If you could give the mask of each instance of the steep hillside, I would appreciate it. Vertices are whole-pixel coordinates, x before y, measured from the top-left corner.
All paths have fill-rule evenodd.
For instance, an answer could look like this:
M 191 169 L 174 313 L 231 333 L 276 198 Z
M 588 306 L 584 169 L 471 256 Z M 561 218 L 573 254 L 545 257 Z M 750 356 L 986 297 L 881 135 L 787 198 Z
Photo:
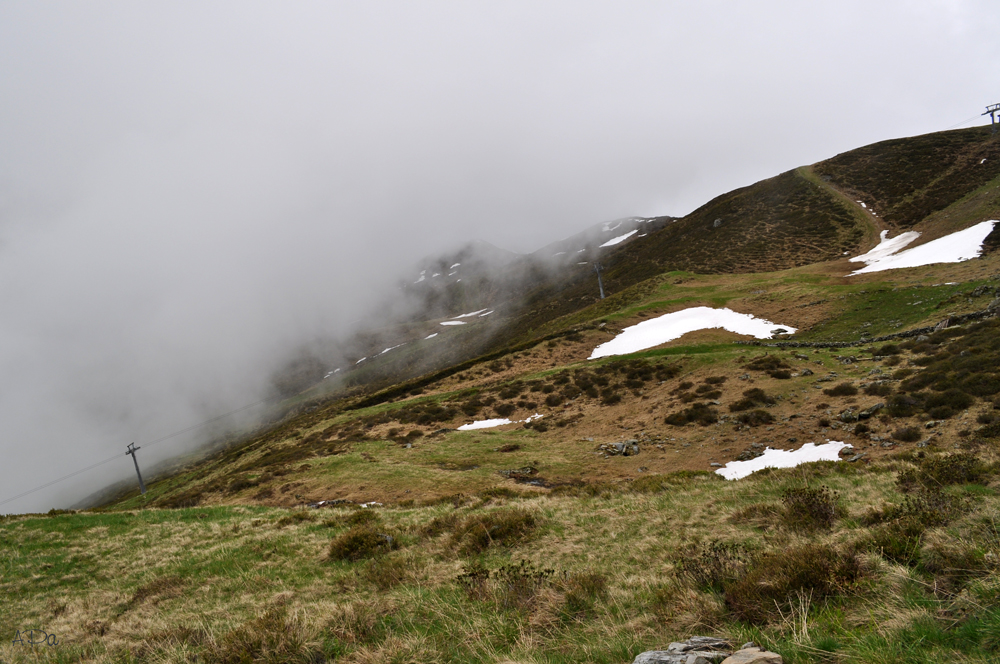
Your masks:
M 631 219 L 600 226 L 568 239 L 548 257 L 505 257 L 486 248 L 432 260 L 426 270 L 468 268 L 469 278 L 433 271 L 415 280 L 416 308 L 344 344 L 340 372 L 305 356 L 277 386 L 291 396 L 271 408 L 271 422 L 150 474 L 147 494 L 130 483 L 105 492 L 96 509 L 0 518 L 0 621 L 57 634 L 64 648 L 41 653 L 42 661 L 361 662 L 631 662 L 636 654 L 704 633 L 724 638 L 730 651 L 749 639 L 778 652 L 787 663 L 994 662 L 1000 639 L 1000 266 L 994 211 L 1000 210 L 1000 175 L 985 170 L 997 143 L 977 129 L 885 142 L 789 172 L 716 198 L 684 218 Z M 954 261 L 859 273 L 858 256 L 905 226 L 920 234 L 914 245 L 966 229 L 980 234 Z M 739 476 L 745 465 L 821 451 L 831 456 L 818 463 Z M 680 317 L 723 313 L 751 327 L 702 325 L 662 332 Z M 30 661 L 15 639 L 0 645 L 3 661 Z M 606 357 L 607 342 L 638 337 L 642 343 Z M 606 299 L 597 293 L 594 260 L 604 264 Z M 578 262 L 553 254 L 583 242 Z M 912 161 L 913 181 L 894 172 Z M 324 369 L 324 379 L 292 395 Z M 922 248 L 939 261 L 938 244 Z

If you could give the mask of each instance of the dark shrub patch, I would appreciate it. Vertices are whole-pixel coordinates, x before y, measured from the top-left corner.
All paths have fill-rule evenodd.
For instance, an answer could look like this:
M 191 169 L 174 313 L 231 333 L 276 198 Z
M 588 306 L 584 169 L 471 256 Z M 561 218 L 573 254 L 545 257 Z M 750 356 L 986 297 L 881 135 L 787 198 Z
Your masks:
M 612 388 L 609 387 L 602 390 L 601 395 L 602 403 L 605 405 L 613 405 L 619 403 L 622 399 L 621 395 Z
M 514 443 L 509 443 L 499 447 L 496 451 L 503 453 L 515 452 L 521 449 L 521 445 Z
M 501 403 L 494 407 L 495 412 L 502 417 L 507 417 L 513 413 L 516 409 L 515 405 L 510 403 Z
M 889 397 L 887 401 L 886 413 L 893 417 L 909 417 L 915 414 L 920 402 L 911 396 L 903 394 L 897 394 Z
M 768 406 L 776 404 L 776 400 L 768 395 L 761 388 L 753 388 L 743 392 L 743 398 L 735 402 L 729 406 L 730 412 L 738 412 L 751 409 L 757 406 Z
M 704 383 L 712 385 L 720 385 L 726 382 L 727 378 L 726 376 L 715 376 L 704 379 Z
M 329 557 L 334 560 L 356 561 L 373 558 L 398 548 L 397 539 L 372 523 L 356 526 L 334 539 L 331 543 L 329 550 Z
M 818 425 L 822 428 L 827 428 L 831 426 L 831 421 L 827 418 L 820 418 L 818 421 Z
M 777 370 L 768 372 L 771 377 L 777 379 L 790 379 L 792 376 L 790 371 L 786 370 Z
M 784 522 L 787 526 L 798 529 L 828 529 L 832 527 L 840 512 L 838 504 L 840 495 L 826 487 L 815 488 L 805 487 L 786 489 L 782 498 L 785 508 Z
M 863 423 L 858 423 L 853 430 L 854 435 L 862 435 L 871 431 L 869 427 Z
M 786 370 L 792 368 L 777 356 L 769 355 L 764 355 L 756 358 L 745 366 L 750 369 L 759 371 L 771 372 L 779 370 Z
M 870 384 L 864 388 L 864 394 L 871 396 L 875 396 L 886 397 L 894 393 L 892 386 L 884 383 L 877 383 L 875 384 Z
M 384 556 L 369 561 L 362 570 L 361 576 L 381 590 L 386 590 L 406 582 L 412 577 L 413 571 L 408 561 L 397 556 Z
M 833 387 L 823 390 L 824 394 L 831 396 L 852 396 L 858 394 L 858 389 L 852 384 L 847 382 L 843 382 Z
M 549 585 L 554 574 L 553 569 L 539 569 L 529 562 L 523 560 L 518 564 L 505 564 L 494 570 L 490 570 L 477 562 L 467 565 L 464 571 L 456 580 L 465 589 L 471 599 L 482 601 L 492 601 L 504 609 L 511 609 L 529 612 L 534 606 L 537 595 L 543 588 Z
M 479 553 L 493 546 L 512 546 L 527 540 L 536 530 L 538 523 L 534 513 L 518 508 L 511 508 L 469 516 L 456 527 L 453 534 L 453 542 L 458 546 L 461 553 L 467 555 Z
M 932 394 L 927 397 L 924 402 L 924 408 L 930 415 L 936 419 L 946 419 L 970 407 L 974 401 L 972 397 L 957 389 L 952 388 L 939 393 Z
M 564 592 L 564 602 L 565 612 L 572 617 L 581 617 L 590 612 L 598 599 L 603 599 L 607 594 L 607 579 L 605 575 L 599 572 L 589 571 L 571 575 L 563 580 L 560 584 Z
M 725 586 L 724 593 L 726 604 L 737 617 L 752 624 L 762 625 L 780 617 L 782 611 L 786 612 L 798 592 L 810 593 L 814 602 L 841 592 L 858 578 L 858 563 L 853 555 L 840 553 L 827 545 L 808 544 L 800 547 L 790 548 L 766 554 L 755 561 L 739 579 Z
M 742 413 L 737 417 L 737 421 L 741 424 L 749 426 L 757 426 L 771 424 L 775 421 L 774 417 L 766 410 L 758 409 L 752 411 Z
M 892 437 L 896 440 L 903 442 L 915 442 L 921 439 L 921 432 L 919 428 L 915 427 L 906 427 L 895 430 L 892 434 Z
M 725 587 L 738 581 L 743 575 L 748 566 L 755 560 L 756 552 L 748 548 L 744 543 L 713 541 L 687 552 L 678 561 L 684 575 L 688 576 L 700 589 L 721 592 Z
M 680 383 L 675 390 L 675 394 L 676 393 L 687 390 L 694 386 L 694 383 L 687 381 L 683 381 L 685 382 Z
M 555 407 L 560 405 L 563 401 L 562 395 L 553 393 L 548 395 L 545 400 L 546 405 L 551 407 Z
M 718 411 L 706 404 L 697 403 L 681 411 L 671 414 L 665 418 L 665 423 L 676 426 L 682 426 L 691 422 L 695 422 L 703 426 L 707 426 L 718 421 Z
M 898 355 L 902 352 L 898 345 L 891 344 L 887 344 L 876 350 L 874 354 L 880 356 L 889 356 Z
M 988 480 L 992 475 L 992 469 L 974 455 L 969 453 L 958 453 L 937 457 L 929 457 L 921 460 L 917 468 L 903 471 L 897 476 L 897 483 L 902 491 L 912 491 L 920 487 L 937 487 L 957 484 L 976 483 L 982 483 Z

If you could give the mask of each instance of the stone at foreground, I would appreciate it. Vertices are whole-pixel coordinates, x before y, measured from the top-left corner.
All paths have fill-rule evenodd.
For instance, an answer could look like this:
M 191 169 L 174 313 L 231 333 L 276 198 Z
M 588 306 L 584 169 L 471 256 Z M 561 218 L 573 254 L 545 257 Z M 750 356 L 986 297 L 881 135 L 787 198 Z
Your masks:
M 673 651 L 648 651 L 640 654 L 634 659 L 633 664 L 717 664 L 727 658 L 729 652 L 702 650 L 694 650 L 685 652 Z
M 643 652 L 636 657 L 633 664 L 717 664 L 729 656 L 733 646 L 725 640 L 713 637 L 695 636 L 681 642 L 674 642 L 669 644 L 667 650 L 659 650 Z
M 749 648 L 739 650 L 734 653 L 723 661 L 722 664 L 783 664 L 782 658 L 779 654 L 768 651 L 764 651 L 758 648 Z

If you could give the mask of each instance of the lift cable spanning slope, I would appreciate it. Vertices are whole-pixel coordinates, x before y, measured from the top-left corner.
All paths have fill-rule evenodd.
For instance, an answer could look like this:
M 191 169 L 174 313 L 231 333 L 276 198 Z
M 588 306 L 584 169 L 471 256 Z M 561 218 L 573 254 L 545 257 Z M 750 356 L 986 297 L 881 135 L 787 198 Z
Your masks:
M 220 415 L 189 426 L 143 444 L 146 447 L 163 442 L 239 413 L 265 404 L 269 402 L 280 400 L 280 395 L 260 400 L 254 403 L 246 405 Z M 0 505 L 3 505 L 48 487 L 112 461 L 120 459 L 123 455 L 120 453 L 95 463 L 48 482 L 44 484 L 11 497 L 0 501 Z

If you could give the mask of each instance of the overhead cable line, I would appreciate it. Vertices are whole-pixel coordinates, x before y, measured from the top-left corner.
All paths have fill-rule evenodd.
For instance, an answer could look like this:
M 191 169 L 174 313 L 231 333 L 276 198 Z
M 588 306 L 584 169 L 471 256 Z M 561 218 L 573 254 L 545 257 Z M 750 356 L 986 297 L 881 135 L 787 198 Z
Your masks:
M 148 447 L 198 429 L 212 423 L 236 414 L 264 404 L 271 401 L 283 398 L 279 395 L 260 400 L 254 403 L 246 405 L 220 415 L 189 426 L 143 444 Z M 122 457 L 121 453 L 113 456 L 53 480 L 49 482 L 1 501 L 0 506 L 48 487 Z

